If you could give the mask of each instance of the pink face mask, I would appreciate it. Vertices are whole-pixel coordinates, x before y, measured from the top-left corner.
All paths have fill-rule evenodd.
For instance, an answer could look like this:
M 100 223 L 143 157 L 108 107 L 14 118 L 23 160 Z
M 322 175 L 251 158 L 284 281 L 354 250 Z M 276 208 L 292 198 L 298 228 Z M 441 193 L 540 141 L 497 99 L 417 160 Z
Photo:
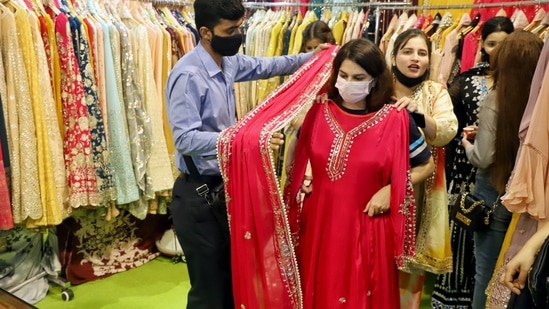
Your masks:
M 346 81 L 343 77 L 338 76 L 335 86 L 338 90 L 344 102 L 350 104 L 355 104 L 362 100 L 366 98 L 370 91 L 375 85 L 374 79 L 367 81 Z

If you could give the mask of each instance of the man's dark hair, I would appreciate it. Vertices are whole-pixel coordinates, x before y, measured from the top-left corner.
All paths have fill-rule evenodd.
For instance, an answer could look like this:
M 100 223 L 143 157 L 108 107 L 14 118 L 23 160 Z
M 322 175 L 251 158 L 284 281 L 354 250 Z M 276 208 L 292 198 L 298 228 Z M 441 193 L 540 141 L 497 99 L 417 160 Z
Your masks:
M 194 3 L 195 23 L 198 31 L 202 26 L 212 30 L 215 26 L 219 24 L 221 19 L 223 19 L 235 21 L 243 17 L 245 13 L 245 9 L 242 3 L 242 0 L 196 0 Z

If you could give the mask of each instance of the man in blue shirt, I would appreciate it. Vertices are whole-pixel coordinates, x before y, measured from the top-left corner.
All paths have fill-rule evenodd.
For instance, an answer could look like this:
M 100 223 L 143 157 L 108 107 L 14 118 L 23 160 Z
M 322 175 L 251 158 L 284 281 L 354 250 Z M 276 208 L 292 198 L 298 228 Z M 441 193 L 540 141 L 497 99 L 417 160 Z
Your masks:
M 232 295 L 229 239 L 225 205 L 210 207 L 211 197 L 208 192 L 222 183 L 216 152 L 217 139 L 221 131 L 236 122 L 236 106 L 234 82 L 268 78 L 274 76 L 291 74 L 311 57 L 313 53 L 267 58 L 258 58 L 237 54 L 243 39 L 240 29 L 246 11 L 241 0 L 196 0 L 194 4 L 195 20 L 201 39 L 195 48 L 179 60 L 171 72 L 165 89 L 168 117 L 176 148 L 176 164 L 181 173 L 174 184 L 171 210 L 176 233 L 185 255 L 191 284 L 186 308 L 193 309 L 204 308 L 213 309 L 234 308 Z

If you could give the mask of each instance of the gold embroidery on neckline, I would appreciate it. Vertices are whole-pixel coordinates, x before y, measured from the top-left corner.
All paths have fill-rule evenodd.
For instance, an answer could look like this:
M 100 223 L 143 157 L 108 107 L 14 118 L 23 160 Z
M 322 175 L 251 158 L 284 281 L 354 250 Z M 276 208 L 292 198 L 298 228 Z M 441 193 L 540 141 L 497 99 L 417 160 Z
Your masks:
M 330 128 L 335 136 L 331 148 L 326 170 L 329 178 L 333 181 L 342 178 L 345 172 L 350 151 L 355 138 L 370 128 L 382 121 L 387 115 L 391 107 L 388 104 L 383 107 L 373 116 L 360 124 L 348 132 L 345 132 L 338 123 L 329 107 L 329 104 L 325 104 L 324 111 L 325 118 Z

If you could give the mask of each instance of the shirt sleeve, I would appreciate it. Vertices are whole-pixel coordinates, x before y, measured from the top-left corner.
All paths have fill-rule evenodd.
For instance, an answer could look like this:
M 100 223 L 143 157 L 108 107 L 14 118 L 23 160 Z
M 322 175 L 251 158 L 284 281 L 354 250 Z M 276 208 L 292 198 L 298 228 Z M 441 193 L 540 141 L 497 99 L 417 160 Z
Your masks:
M 237 62 L 237 69 L 235 73 L 235 81 L 237 82 L 269 78 L 275 76 L 289 75 L 293 73 L 302 65 L 313 56 L 314 53 L 310 52 L 311 53 L 305 53 L 287 56 L 265 57 L 253 57 L 240 54 L 235 55 L 234 58 Z
M 431 116 L 434 120 L 436 124 L 436 136 L 431 139 L 427 139 L 428 143 L 434 146 L 444 146 L 450 142 L 457 134 L 458 121 L 456 116 L 453 111 L 453 105 L 447 90 L 442 88 L 438 94 L 432 107 Z
M 495 108 L 495 95 L 494 91 L 490 91 L 480 108 L 478 116 L 479 120 L 478 132 L 473 146 L 466 149 L 466 154 L 471 164 L 479 168 L 484 169 L 488 168 L 493 163 L 495 152 L 496 125 L 497 119 L 497 112 Z
M 200 114 L 201 99 L 204 95 L 204 87 L 205 83 L 201 81 L 199 77 L 193 73 L 189 72 L 184 72 L 175 77 L 175 80 L 168 82 L 166 91 L 168 119 L 172 130 L 175 147 L 182 155 L 208 157 L 216 155 L 216 144 L 219 133 L 201 131 L 202 121 Z
M 409 141 L 410 163 L 410 167 L 415 167 L 420 165 L 428 161 L 431 156 L 431 152 L 423 136 L 419 130 L 411 115 L 410 115 L 409 127 L 409 131 L 410 137 Z

